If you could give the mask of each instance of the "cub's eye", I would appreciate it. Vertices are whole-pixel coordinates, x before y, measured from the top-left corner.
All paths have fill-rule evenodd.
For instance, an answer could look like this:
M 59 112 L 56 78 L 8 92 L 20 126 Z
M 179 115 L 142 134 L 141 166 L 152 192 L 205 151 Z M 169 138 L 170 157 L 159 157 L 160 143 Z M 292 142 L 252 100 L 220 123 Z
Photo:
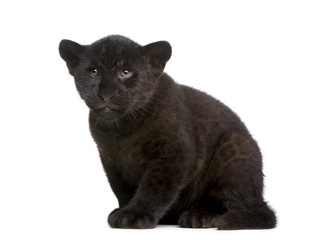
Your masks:
M 99 74 L 99 73 L 98 69 L 94 68 L 92 68 L 88 69 L 88 71 L 89 75 L 93 78 L 98 76 Z
M 126 69 L 124 69 L 124 70 L 120 72 L 119 77 L 121 80 L 125 80 L 130 78 L 134 75 L 133 71 Z

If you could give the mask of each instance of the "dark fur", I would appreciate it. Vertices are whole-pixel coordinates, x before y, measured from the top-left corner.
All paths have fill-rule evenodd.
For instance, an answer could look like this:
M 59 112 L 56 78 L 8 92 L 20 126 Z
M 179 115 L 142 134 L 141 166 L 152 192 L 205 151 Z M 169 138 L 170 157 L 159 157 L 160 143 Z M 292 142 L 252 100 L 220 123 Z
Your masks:
M 116 228 L 154 228 L 158 223 L 179 224 L 183 227 L 214 227 L 220 229 L 256 229 L 273 228 L 276 224 L 275 214 L 266 204 L 262 196 L 263 185 L 262 158 L 257 144 L 237 115 L 224 105 L 212 97 L 204 93 L 176 83 L 163 71 L 165 64 L 171 56 L 171 46 L 165 41 L 150 44 L 143 47 L 127 38 L 120 36 L 109 36 L 90 45 L 83 46 L 68 40 L 61 41 L 59 48 L 61 57 L 66 61 L 70 74 L 74 76 L 79 93 L 90 109 L 90 130 L 99 150 L 102 162 L 112 188 L 119 202 L 119 208 L 113 211 L 108 218 L 109 225 Z M 135 73 L 130 79 L 122 81 L 118 76 L 125 68 Z M 95 77 L 89 76 L 89 70 L 94 68 L 98 69 L 99 75 Z

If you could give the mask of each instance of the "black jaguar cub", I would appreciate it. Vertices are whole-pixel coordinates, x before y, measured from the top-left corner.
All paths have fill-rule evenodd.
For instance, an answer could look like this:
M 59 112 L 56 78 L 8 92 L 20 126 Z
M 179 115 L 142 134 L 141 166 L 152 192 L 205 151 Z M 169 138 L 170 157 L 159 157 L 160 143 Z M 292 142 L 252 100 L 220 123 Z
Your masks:
M 69 40 L 62 40 L 59 47 L 60 55 L 66 62 L 70 73 L 74 78 L 79 93 L 90 109 L 90 129 L 99 151 L 103 165 L 112 188 L 119 202 L 119 207 L 108 216 L 108 223 L 115 228 L 152 228 L 159 224 L 178 224 L 182 227 L 230 229 L 262 229 L 276 227 L 276 218 L 274 212 L 268 207 L 262 196 L 263 186 L 262 159 L 258 146 L 238 116 L 223 104 L 207 94 L 176 83 L 164 72 L 165 65 L 171 56 L 171 46 L 165 40 L 142 46 L 125 37 L 114 35 L 102 39 L 90 45 L 81 45 Z

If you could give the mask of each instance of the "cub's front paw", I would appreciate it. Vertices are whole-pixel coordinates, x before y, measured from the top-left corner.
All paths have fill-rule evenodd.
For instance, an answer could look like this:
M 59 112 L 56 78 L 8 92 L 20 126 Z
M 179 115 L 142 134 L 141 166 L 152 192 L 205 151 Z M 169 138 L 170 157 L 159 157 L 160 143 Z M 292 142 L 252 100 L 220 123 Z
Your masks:
M 157 225 L 157 221 L 156 221 L 154 216 L 149 214 L 139 213 L 126 210 L 122 209 L 116 209 L 109 215 L 108 220 L 108 222 L 111 227 L 116 228 L 125 228 L 142 229 L 146 229 L 153 228 Z
M 214 227 L 213 220 L 214 218 L 218 216 L 218 214 L 209 212 L 205 210 L 192 209 L 190 210 L 185 212 L 180 216 L 179 220 L 179 224 L 181 227 L 188 228 L 209 228 Z

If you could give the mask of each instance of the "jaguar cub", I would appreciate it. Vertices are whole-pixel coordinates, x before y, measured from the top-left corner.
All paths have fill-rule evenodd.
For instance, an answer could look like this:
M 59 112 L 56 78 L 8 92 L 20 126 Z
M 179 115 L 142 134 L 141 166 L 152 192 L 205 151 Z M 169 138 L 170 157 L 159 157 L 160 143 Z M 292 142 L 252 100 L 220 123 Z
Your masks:
M 59 46 L 60 57 L 66 62 L 69 72 L 74 78 L 78 92 L 90 110 L 89 120 L 91 133 L 97 145 L 102 162 L 112 189 L 118 199 L 119 207 L 109 214 L 108 221 L 112 228 L 152 228 L 159 224 L 178 224 L 182 227 L 197 228 L 238 229 L 264 229 L 276 227 L 276 218 L 274 212 L 268 207 L 262 196 L 263 186 L 262 159 L 259 147 L 239 117 L 226 106 L 212 97 L 200 91 L 176 83 L 164 71 L 165 64 L 171 58 L 171 46 L 166 40 L 142 46 L 124 36 L 112 35 L 88 45 L 81 45 L 69 40 L 62 40 Z

